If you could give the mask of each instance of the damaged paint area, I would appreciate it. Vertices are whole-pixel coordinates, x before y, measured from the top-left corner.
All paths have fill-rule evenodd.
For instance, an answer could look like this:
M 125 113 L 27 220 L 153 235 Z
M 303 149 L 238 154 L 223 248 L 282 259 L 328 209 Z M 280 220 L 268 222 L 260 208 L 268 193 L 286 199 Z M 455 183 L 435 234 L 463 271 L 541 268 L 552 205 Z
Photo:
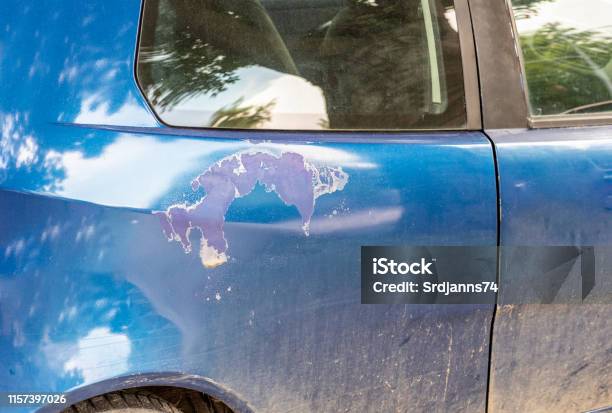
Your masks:
M 286 205 L 296 207 L 302 219 L 302 229 L 308 236 L 310 222 L 314 211 L 316 199 L 323 195 L 343 190 L 348 181 L 348 174 L 340 167 L 316 166 L 305 161 L 302 155 L 292 152 L 285 152 L 277 156 L 267 152 L 246 152 L 229 156 L 220 160 L 194 179 L 191 184 L 193 190 L 204 189 L 206 195 L 193 205 L 184 204 L 172 205 L 166 211 L 154 212 L 160 219 L 163 230 L 169 241 L 179 241 L 186 253 L 190 253 L 192 249 L 190 234 L 193 229 L 201 232 L 199 252 L 203 265 L 208 268 L 213 268 L 226 262 L 228 245 L 224 235 L 225 216 L 234 199 L 246 196 L 251 193 L 258 183 L 264 186 L 266 191 L 275 192 Z

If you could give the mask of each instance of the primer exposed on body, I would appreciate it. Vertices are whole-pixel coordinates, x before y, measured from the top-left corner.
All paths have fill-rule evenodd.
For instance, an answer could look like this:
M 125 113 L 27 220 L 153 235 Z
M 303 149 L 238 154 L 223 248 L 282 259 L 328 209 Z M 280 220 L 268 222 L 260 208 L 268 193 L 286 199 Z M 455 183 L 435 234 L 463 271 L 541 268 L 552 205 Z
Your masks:
M 249 152 L 232 155 L 222 159 L 192 181 L 191 185 L 193 190 L 204 189 L 206 195 L 193 205 L 172 205 L 164 212 L 154 212 L 160 219 L 163 230 L 169 241 L 179 241 L 187 254 L 193 249 L 188 235 L 194 229 L 200 230 L 200 255 L 203 265 L 209 268 L 213 268 L 226 262 L 228 246 L 223 229 L 228 208 L 235 199 L 249 195 L 259 182 L 269 192 L 275 192 L 286 205 L 296 207 L 302 219 L 302 228 L 307 236 L 316 200 L 320 196 L 342 190 L 348 181 L 348 174 L 343 171 L 341 167 L 317 167 L 305 161 L 301 154 L 290 152 L 283 153 L 278 156 L 265 152 Z

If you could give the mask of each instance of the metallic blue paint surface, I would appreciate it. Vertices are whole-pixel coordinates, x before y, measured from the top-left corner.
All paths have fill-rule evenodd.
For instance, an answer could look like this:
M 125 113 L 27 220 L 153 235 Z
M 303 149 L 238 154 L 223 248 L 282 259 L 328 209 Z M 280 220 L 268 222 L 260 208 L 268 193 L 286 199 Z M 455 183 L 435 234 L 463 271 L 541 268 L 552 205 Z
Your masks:
M 502 201 L 501 239 L 503 245 L 612 245 L 612 127 L 602 127 L 547 129 L 527 131 L 487 131 L 495 143 L 500 177 L 500 194 Z
M 610 344 L 612 333 L 611 277 L 612 258 L 612 126 L 598 127 L 487 131 L 495 145 L 500 178 L 502 261 L 507 247 L 526 245 L 543 246 L 594 246 L 594 286 L 584 303 L 563 299 L 573 287 L 581 283 L 580 265 L 567 265 L 568 261 L 561 262 L 547 274 L 535 274 L 541 278 L 531 280 L 536 286 L 552 274 L 563 278 L 560 292 L 550 306 L 534 303 L 503 305 L 499 307 L 495 317 L 492 350 L 489 407 L 490 411 L 589 411 L 612 404 L 610 396 L 612 362 Z M 505 279 L 511 276 L 501 269 L 501 289 Z M 552 283 L 560 281 L 549 278 Z
M 172 130 L 157 124 L 140 95 L 133 77 L 133 59 L 140 5 L 137 1 L 65 2 L 62 6 L 8 1 L 0 14 L 0 124 L 2 128 L 0 167 L 0 391 L 63 391 L 94 383 L 116 383 L 133 374 L 169 372 L 167 384 L 179 373 L 207 378 L 259 411 L 483 410 L 485 402 L 491 306 L 376 306 L 360 304 L 359 249 L 361 245 L 410 244 L 449 245 L 496 245 L 496 183 L 491 145 L 483 133 L 344 134 L 190 131 Z M 309 162 L 342 167 L 351 176 L 344 190 L 318 199 L 308 238 L 301 232 L 298 212 L 259 186 L 250 196 L 234 201 L 225 217 L 230 262 L 214 269 L 203 269 L 197 254 L 186 255 L 177 245 L 166 241 L 152 212 L 179 202 L 193 202 L 203 194 L 191 192 L 190 180 L 220 158 L 243 150 L 268 148 L 302 153 Z M 145 383 L 134 379 L 129 386 Z

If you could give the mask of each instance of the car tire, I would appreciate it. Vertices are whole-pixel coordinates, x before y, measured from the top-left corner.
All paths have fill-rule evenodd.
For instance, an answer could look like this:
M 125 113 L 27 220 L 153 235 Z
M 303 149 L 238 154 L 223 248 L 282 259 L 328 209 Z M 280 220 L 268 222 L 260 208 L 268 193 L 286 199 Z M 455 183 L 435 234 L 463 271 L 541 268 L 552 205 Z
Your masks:
M 186 413 L 233 413 L 233 411 L 222 402 L 212 397 L 208 396 L 196 391 L 192 391 L 183 394 L 181 398 L 175 404 L 181 412 Z M 168 398 L 170 400 L 174 399 Z
M 107 394 L 93 397 L 93 398 L 77 403 L 62 411 L 62 413 L 98 413 L 102 412 L 107 413 L 183 413 L 179 409 L 164 399 L 150 393 L 142 392 L 115 392 Z

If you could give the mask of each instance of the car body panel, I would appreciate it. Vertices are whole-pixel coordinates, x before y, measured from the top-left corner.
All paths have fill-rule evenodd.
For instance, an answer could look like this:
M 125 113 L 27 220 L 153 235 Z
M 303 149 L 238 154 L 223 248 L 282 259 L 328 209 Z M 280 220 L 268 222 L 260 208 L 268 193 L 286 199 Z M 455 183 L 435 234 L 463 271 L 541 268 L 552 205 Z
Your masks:
M 486 131 L 495 143 L 500 178 L 502 254 L 522 245 L 594 247 L 595 285 L 583 302 L 570 299 L 572 286 L 580 283 L 579 266 L 570 267 L 566 272 L 559 273 L 552 282 L 562 285 L 551 304 L 528 299 L 517 302 L 501 302 L 495 317 L 492 350 L 491 382 L 489 408 L 493 411 L 584 411 L 609 406 L 611 401 L 609 390 L 612 386 L 610 338 L 612 334 L 611 280 L 609 272 L 612 264 L 612 126 L 598 127 L 542 129 L 538 130 L 502 130 Z M 501 285 L 503 289 L 505 278 L 516 275 L 505 273 L 502 266 Z M 537 284 L 537 279 L 527 279 L 526 283 Z
M 235 395 L 227 402 L 238 410 L 251 406 L 256 411 L 420 410 L 483 410 L 485 406 L 490 326 L 493 309 L 490 305 L 426 306 L 360 305 L 359 251 L 361 245 L 495 245 L 497 235 L 495 173 L 491 143 L 481 132 L 407 133 L 284 133 L 169 129 L 157 123 L 138 91 L 133 69 L 140 1 L 113 1 L 100 4 L 66 1 L 60 9 L 31 2 L 4 2 L 2 50 L 0 115 L 3 129 L 0 222 L 0 391 L 68 391 L 76 388 L 109 391 L 118 383 L 139 385 L 133 378 L 155 374 L 159 384 L 176 384 L 176 375 L 187 374 Z M 307 236 L 299 211 L 259 184 L 248 196 L 237 197 L 223 216 L 228 262 L 211 269 L 204 267 L 196 251 L 187 254 L 178 242 L 168 242 L 160 217 L 151 214 L 182 203 L 192 205 L 203 197 L 202 189 L 192 190 L 192 180 L 221 159 L 246 153 L 297 154 L 317 168 L 341 168 L 349 177 L 344 187 L 317 198 Z M 193 230 L 192 244 L 199 238 Z
M 374 143 L 274 144 L 307 154 L 312 161 L 332 150 L 332 165 L 342 166 L 350 178 L 344 190 L 318 198 L 308 237 L 303 233 L 298 212 L 259 186 L 249 196 L 235 200 L 227 212 L 225 228 L 230 261 L 211 270 L 204 267 L 196 253 L 186 254 L 178 243 L 168 243 L 158 218 L 149 212 L 194 197 L 190 181 L 226 152 L 215 149 L 214 140 L 128 135 L 79 127 L 56 126 L 64 131 L 96 136 L 90 142 L 107 142 L 107 148 L 129 141 L 130 151 L 106 149 L 80 166 L 88 193 L 63 193 L 64 198 L 26 193 L 29 188 L 6 181 L 2 194 L 4 219 L 1 244 L 5 246 L 2 268 L 3 366 L 8 366 L 1 381 L 7 391 L 17 384 L 44 389 L 64 390 L 85 383 L 136 372 L 177 371 L 209 377 L 236 392 L 260 410 L 282 411 L 299 406 L 332 410 L 344 406 L 366 409 L 381 404 L 392 410 L 410 405 L 441 409 L 454 406 L 484 406 L 491 306 L 373 306 L 360 304 L 359 257 L 361 245 L 491 245 L 496 239 L 495 199 L 492 157 L 489 143 L 478 133 L 449 136 L 406 135 L 401 143 Z M 151 198 L 138 195 L 121 207 L 114 206 L 117 186 L 124 193 L 138 193 L 142 180 L 129 174 L 134 164 L 140 164 L 145 176 L 164 175 L 163 157 L 173 152 L 181 159 L 166 164 L 170 169 L 187 166 L 169 188 L 161 182 L 158 199 L 143 208 Z M 100 174 L 94 165 L 116 159 L 110 153 L 134 158 L 112 173 Z M 226 140 L 230 153 L 272 144 Z M 109 349 L 89 350 L 88 342 L 108 342 Z M 399 396 L 399 388 L 423 389 Z M 144 162 L 139 147 L 155 162 Z

